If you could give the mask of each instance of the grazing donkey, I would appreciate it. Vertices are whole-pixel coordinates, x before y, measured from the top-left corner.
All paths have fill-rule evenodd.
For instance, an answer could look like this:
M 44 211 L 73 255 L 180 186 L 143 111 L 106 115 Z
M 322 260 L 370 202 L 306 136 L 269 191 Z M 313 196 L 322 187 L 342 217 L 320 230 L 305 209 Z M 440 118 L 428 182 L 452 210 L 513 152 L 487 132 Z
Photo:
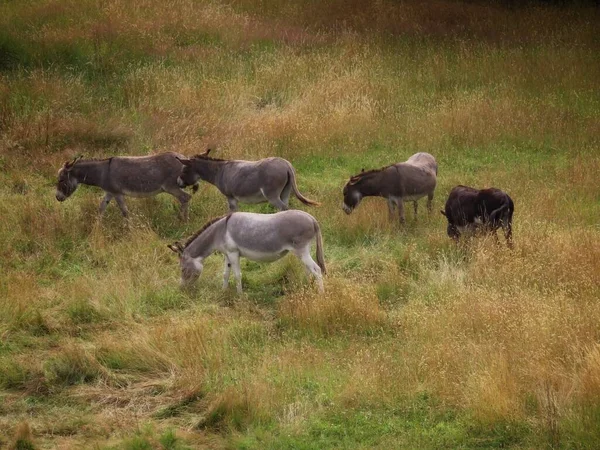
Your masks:
M 351 177 L 343 189 L 343 209 L 348 215 L 357 207 L 364 196 L 380 196 L 387 199 L 390 219 L 393 219 L 394 209 L 398 208 L 400 223 L 405 223 L 404 202 L 412 201 L 414 205 L 414 214 L 416 220 L 418 207 L 417 200 L 427 195 L 427 208 L 431 213 L 437 174 L 437 164 L 434 157 L 427 153 L 417 153 L 409 158 L 406 162 L 395 164 L 379 169 L 364 171 L 357 175 Z
M 224 160 L 209 157 L 210 148 L 205 153 L 197 155 L 190 159 L 181 159 L 184 168 L 177 181 L 180 187 L 190 186 L 201 179 L 215 185 L 227 198 L 230 212 L 236 211 L 238 202 L 254 204 L 268 202 L 280 211 L 288 210 L 289 198 L 292 190 L 297 198 L 306 205 L 318 205 L 320 204 L 305 197 L 299 192 L 296 182 L 295 170 L 289 161 L 276 157 L 267 158 L 256 161 L 234 160 Z
M 223 284 L 223 290 L 228 287 L 230 270 L 233 269 L 238 294 L 242 292 L 240 264 L 240 256 L 256 261 L 275 261 L 291 251 L 303 262 L 308 272 L 312 273 L 317 281 L 320 292 L 323 292 L 322 274 L 326 273 L 323 251 L 322 237 L 319 224 L 310 214 L 296 209 L 272 214 L 265 214 L 236 212 L 214 219 L 209 222 L 183 245 L 178 242 L 167 246 L 179 255 L 181 271 L 181 285 L 186 285 L 196 280 L 201 274 L 203 267 L 203 260 L 216 251 L 224 255 L 225 266 Z M 312 239 L 316 239 L 317 264 L 310 256 L 310 248 Z
M 504 232 L 508 247 L 512 247 L 512 218 L 514 211 L 514 203 L 507 193 L 495 188 L 491 188 L 480 190 L 460 185 L 452 189 L 445 205 L 445 210 L 440 211 L 448 220 L 447 232 L 448 236 L 458 241 L 461 234 L 481 230 L 492 233 L 497 239 L 496 230 L 501 227 Z
M 181 203 L 180 218 L 187 219 L 188 213 L 188 205 L 191 195 L 183 191 L 177 184 L 177 179 L 183 167 L 179 160 L 183 155 L 171 152 L 151 156 L 131 157 L 113 157 L 101 160 L 76 158 L 71 162 L 65 162 L 63 166 L 59 171 L 56 192 L 56 199 L 61 202 L 67 199 L 77 188 L 79 183 L 100 187 L 105 191 L 105 195 L 99 206 L 99 212 L 101 216 L 111 200 L 115 199 L 124 217 L 128 217 L 128 210 L 124 200 L 124 196 L 146 197 L 155 195 L 162 192 L 166 192 L 174 196 Z M 194 192 L 198 189 L 198 185 L 194 183 L 193 188 Z

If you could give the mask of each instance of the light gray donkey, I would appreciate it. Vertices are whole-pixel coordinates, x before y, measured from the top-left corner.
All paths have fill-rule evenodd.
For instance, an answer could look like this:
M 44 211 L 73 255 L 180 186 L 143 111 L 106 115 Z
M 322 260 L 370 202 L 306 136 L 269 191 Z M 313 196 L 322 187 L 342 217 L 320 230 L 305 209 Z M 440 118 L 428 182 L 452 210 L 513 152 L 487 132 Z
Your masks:
M 99 206 L 99 212 L 101 216 L 110 202 L 114 197 L 123 215 L 127 218 L 128 212 L 123 196 L 146 197 L 153 196 L 162 192 L 166 192 L 174 196 L 181 204 L 180 217 L 186 220 L 188 215 L 188 205 L 191 195 L 183 191 L 177 184 L 177 179 L 183 167 L 179 159 L 185 157 L 179 153 L 168 152 L 151 156 L 131 157 L 113 157 L 101 160 L 76 158 L 71 162 L 65 162 L 63 166 L 59 171 L 56 192 L 56 199 L 61 202 L 67 199 L 77 188 L 79 183 L 100 187 L 105 191 L 105 195 Z M 194 192 L 198 189 L 198 185 L 194 183 L 193 188 Z
M 424 196 L 428 196 L 427 207 L 430 214 L 432 209 L 432 202 L 437 180 L 437 164 L 434 157 L 430 154 L 421 152 L 412 156 L 405 162 L 395 164 L 379 169 L 364 171 L 357 175 L 350 178 L 343 190 L 343 209 L 347 214 L 351 213 L 365 196 L 381 196 L 387 199 L 390 218 L 393 218 L 394 208 L 398 208 L 400 223 L 405 223 L 404 202 L 413 201 L 415 218 L 417 217 L 418 200 Z
M 267 158 L 256 161 L 234 160 L 224 160 L 209 157 L 210 148 L 205 153 L 197 155 L 190 159 L 180 159 L 185 166 L 177 181 L 180 187 L 192 185 L 201 179 L 215 185 L 227 198 L 230 212 L 236 211 L 238 202 L 254 204 L 268 202 L 280 211 L 288 210 L 289 198 L 292 190 L 297 198 L 306 205 L 318 205 L 320 204 L 303 196 L 297 188 L 295 170 L 289 161 L 276 157 Z
M 265 214 L 236 212 L 211 220 L 184 244 L 178 242 L 167 246 L 179 255 L 182 287 L 197 280 L 203 269 L 203 260 L 215 252 L 223 253 L 225 265 L 223 283 L 223 290 L 228 287 L 230 270 L 233 269 L 238 294 L 242 292 L 240 264 L 240 256 L 256 261 L 275 261 L 291 251 L 303 262 L 308 272 L 316 278 L 320 292 L 324 291 L 322 276 L 326 271 L 323 253 L 322 237 L 319 224 L 314 217 L 307 213 L 296 209 L 272 214 Z M 316 250 L 317 264 L 310 255 L 311 241 L 316 239 Z

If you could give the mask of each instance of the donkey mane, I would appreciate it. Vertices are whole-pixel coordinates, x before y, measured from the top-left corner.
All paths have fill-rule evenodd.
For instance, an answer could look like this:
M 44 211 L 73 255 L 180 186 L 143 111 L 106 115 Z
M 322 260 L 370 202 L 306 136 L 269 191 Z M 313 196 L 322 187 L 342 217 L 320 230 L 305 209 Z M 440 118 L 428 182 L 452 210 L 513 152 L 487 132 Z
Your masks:
M 393 166 L 393 164 L 391 165 L 385 166 L 378 169 L 373 169 L 366 171 L 364 171 L 356 175 L 350 177 L 350 182 L 355 183 L 361 180 L 363 177 L 381 172 L 386 169 L 392 166 Z
M 194 159 L 200 159 L 204 160 L 221 162 L 224 161 L 229 161 L 227 160 L 218 158 L 214 158 L 209 156 L 205 154 L 198 154 L 191 157 Z
M 227 214 L 222 216 L 216 217 L 208 221 L 200 230 L 195 233 L 190 237 L 187 240 L 183 246 L 184 250 L 186 248 L 199 236 L 208 228 L 215 223 L 224 218 L 230 216 L 230 214 Z

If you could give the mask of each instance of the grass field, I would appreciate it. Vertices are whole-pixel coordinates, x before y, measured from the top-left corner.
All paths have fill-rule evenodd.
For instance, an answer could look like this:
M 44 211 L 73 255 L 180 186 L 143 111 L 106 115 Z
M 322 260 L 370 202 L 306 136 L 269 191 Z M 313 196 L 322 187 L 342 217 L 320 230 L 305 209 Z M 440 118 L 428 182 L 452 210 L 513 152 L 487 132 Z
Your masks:
M 588 6 L 504 6 L 502 2 L 414 1 L 205 1 L 29 0 L 0 2 L 0 448 L 182 449 L 187 448 L 281 449 L 597 448 L 600 432 L 600 9 Z M 191 234 L 211 218 L 226 212 L 226 199 L 206 183 L 192 199 L 189 223 L 177 220 L 177 205 L 169 195 L 127 202 L 133 217 L 125 222 L 113 203 L 100 221 L 96 216 L 101 191 L 83 186 L 64 204 L 53 198 L 57 169 L 74 156 L 142 155 L 164 151 L 198 154 L 208 145 L 215 146 L 215 157 L 249 159 L 278 155 L 295 165 L 302 193 L 323 203 L 312 209 L 292 198 L 291 205 L 312 213 L 322 225 L 328 273 L 321 296 L 292 256 L 269 265 L 243 261 L 244 295 L 221 291 L 221 257 L 210 257 L 195 290 L 180 291 L 178 261 L 165 245 Z M 350 174 L 404 160 L 417 151 L 432 152 L 440 165 L 434 212 L 438 212 L 454 184 L 504 188 L 515 201 L 514 251 L 483 238 L 455 246 L 446 235 L 445 218 L 438 213 L 427 216 L 423 202 L 417 222 L 408 208 L 406 226 L 389 223 L 384 199 L 366 199 L 350 217 L 341 211 L 342 189 Z M 272 212 L 270 206 L 241 206 L 245 211 Z

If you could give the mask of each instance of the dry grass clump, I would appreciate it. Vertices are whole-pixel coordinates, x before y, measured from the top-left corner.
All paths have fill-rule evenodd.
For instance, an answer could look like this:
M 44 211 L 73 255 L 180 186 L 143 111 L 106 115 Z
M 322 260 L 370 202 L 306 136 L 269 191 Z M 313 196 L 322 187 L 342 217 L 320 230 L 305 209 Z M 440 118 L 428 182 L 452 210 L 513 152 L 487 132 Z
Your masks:
M 225 391 L 217 395 L 209 404 L 204 414 L 199 420 L 196 426 L 201 429 L 207 428 L 218 431 L 225 427 L 229 427 L 235 430 L 241 430 L 250 423 L 260 424 L 261 422 L 266 423 L 272 418 L 272 405 L 269 403 L 273 395 L 270 391 L 270 387 L 264 382 L 257 381 L 248 385 L 227 388 Z
M 386 326 L 386 315 L 379 305 L 376 295 L 370 291 L 362 292 L 340 280 L 329 279 L 325 294 L 319 294 L 309 291 L 302 291 L 290 294 L 279 305 L 278 318 L 283 325 L 292 329 L 325 336 L 348 332 L 362 334 L 369 334 L 377 332 Z
M 490 424 L 501 422 L 516 422 L 524 418 L 524 405 L 522 387 L 517 373 L 507 359 L 507 355 L 500 353 L 488 353 L 488 359 L 477 368 L 473 368 L 464 383 L 464 399 L 465 405 L 475 419 L 483 423 Z
M 581 349 L 582 360 L 579 371 L 576 378 L 575 389 L 574 394 L 579 402 L 592 406 L 597 405 L 598 399 L 600 399 L 600 345 L 596 344 Z
M 106 367 L 117 373 L 128 374 L 159 374 L 168 373 L 174 369 L 174 365 L 169 356 L 161 351 L 158 343 L 154 342 L 153 337 L 149 336 L 147 331 L 141 327 L 137 327 L 134 333 L 131 329 L 128 337 L 114 333 L 108 334 L 104 337 L 98 338 L 96 342 L 96 357 L 99 362 Z
M 533 290 L 543 293 L 565 293 L 578 303 L 587 303 L 597 294 L 600 283 L 600 246 L 595 232 L 584 228 L 574 227 L 567 231 L 558 229 L 554 226 L 541 223 L 532 223 L 521 230 L 516 252 L 506 251 L 502 248 L 483 246 L 479 247 L 474 254 L 472 272 L 475 277 L 473 281 L 481 286 L 508 292 L 518 292 L 524 290 Z
M 342 355 L 332 355 L 317 349 L 310 345 L 299 345 L 293 342 L 284 342 L 279 346 L 270 346 L 261 354 L 262 358 L 258 365 L 252 365 L 252 369 L 241 372 L 223 388 L 215 393 L 209 394 L 203 403 L 199 404 L 201 411 L 198 427 L 221 430 L 225 428 L 240 430 L 249 425 L 257 426 L 278 423 L 290 429 L 299 429 L 312 414 L 327 408 L 335 394 L 346 378 L 345 362 L 336 359 Z
M 30 426 L 27 421 L 22 422 L 16 427 L 12 441 L 7 448 L 10 450 L 35 450 L 36 448 L 35 442 L 33 438 Z
M 50 385 L 61 386 L 69 386 L 79 384 L 92 382 L 102 377 L 109 379 L 108 373 L 98 362 L 91 351 L 83 346 L 72 343 L 63 346 L 63 348 L 46 360 L 43 365 L 43 370 L 45 378 Z

